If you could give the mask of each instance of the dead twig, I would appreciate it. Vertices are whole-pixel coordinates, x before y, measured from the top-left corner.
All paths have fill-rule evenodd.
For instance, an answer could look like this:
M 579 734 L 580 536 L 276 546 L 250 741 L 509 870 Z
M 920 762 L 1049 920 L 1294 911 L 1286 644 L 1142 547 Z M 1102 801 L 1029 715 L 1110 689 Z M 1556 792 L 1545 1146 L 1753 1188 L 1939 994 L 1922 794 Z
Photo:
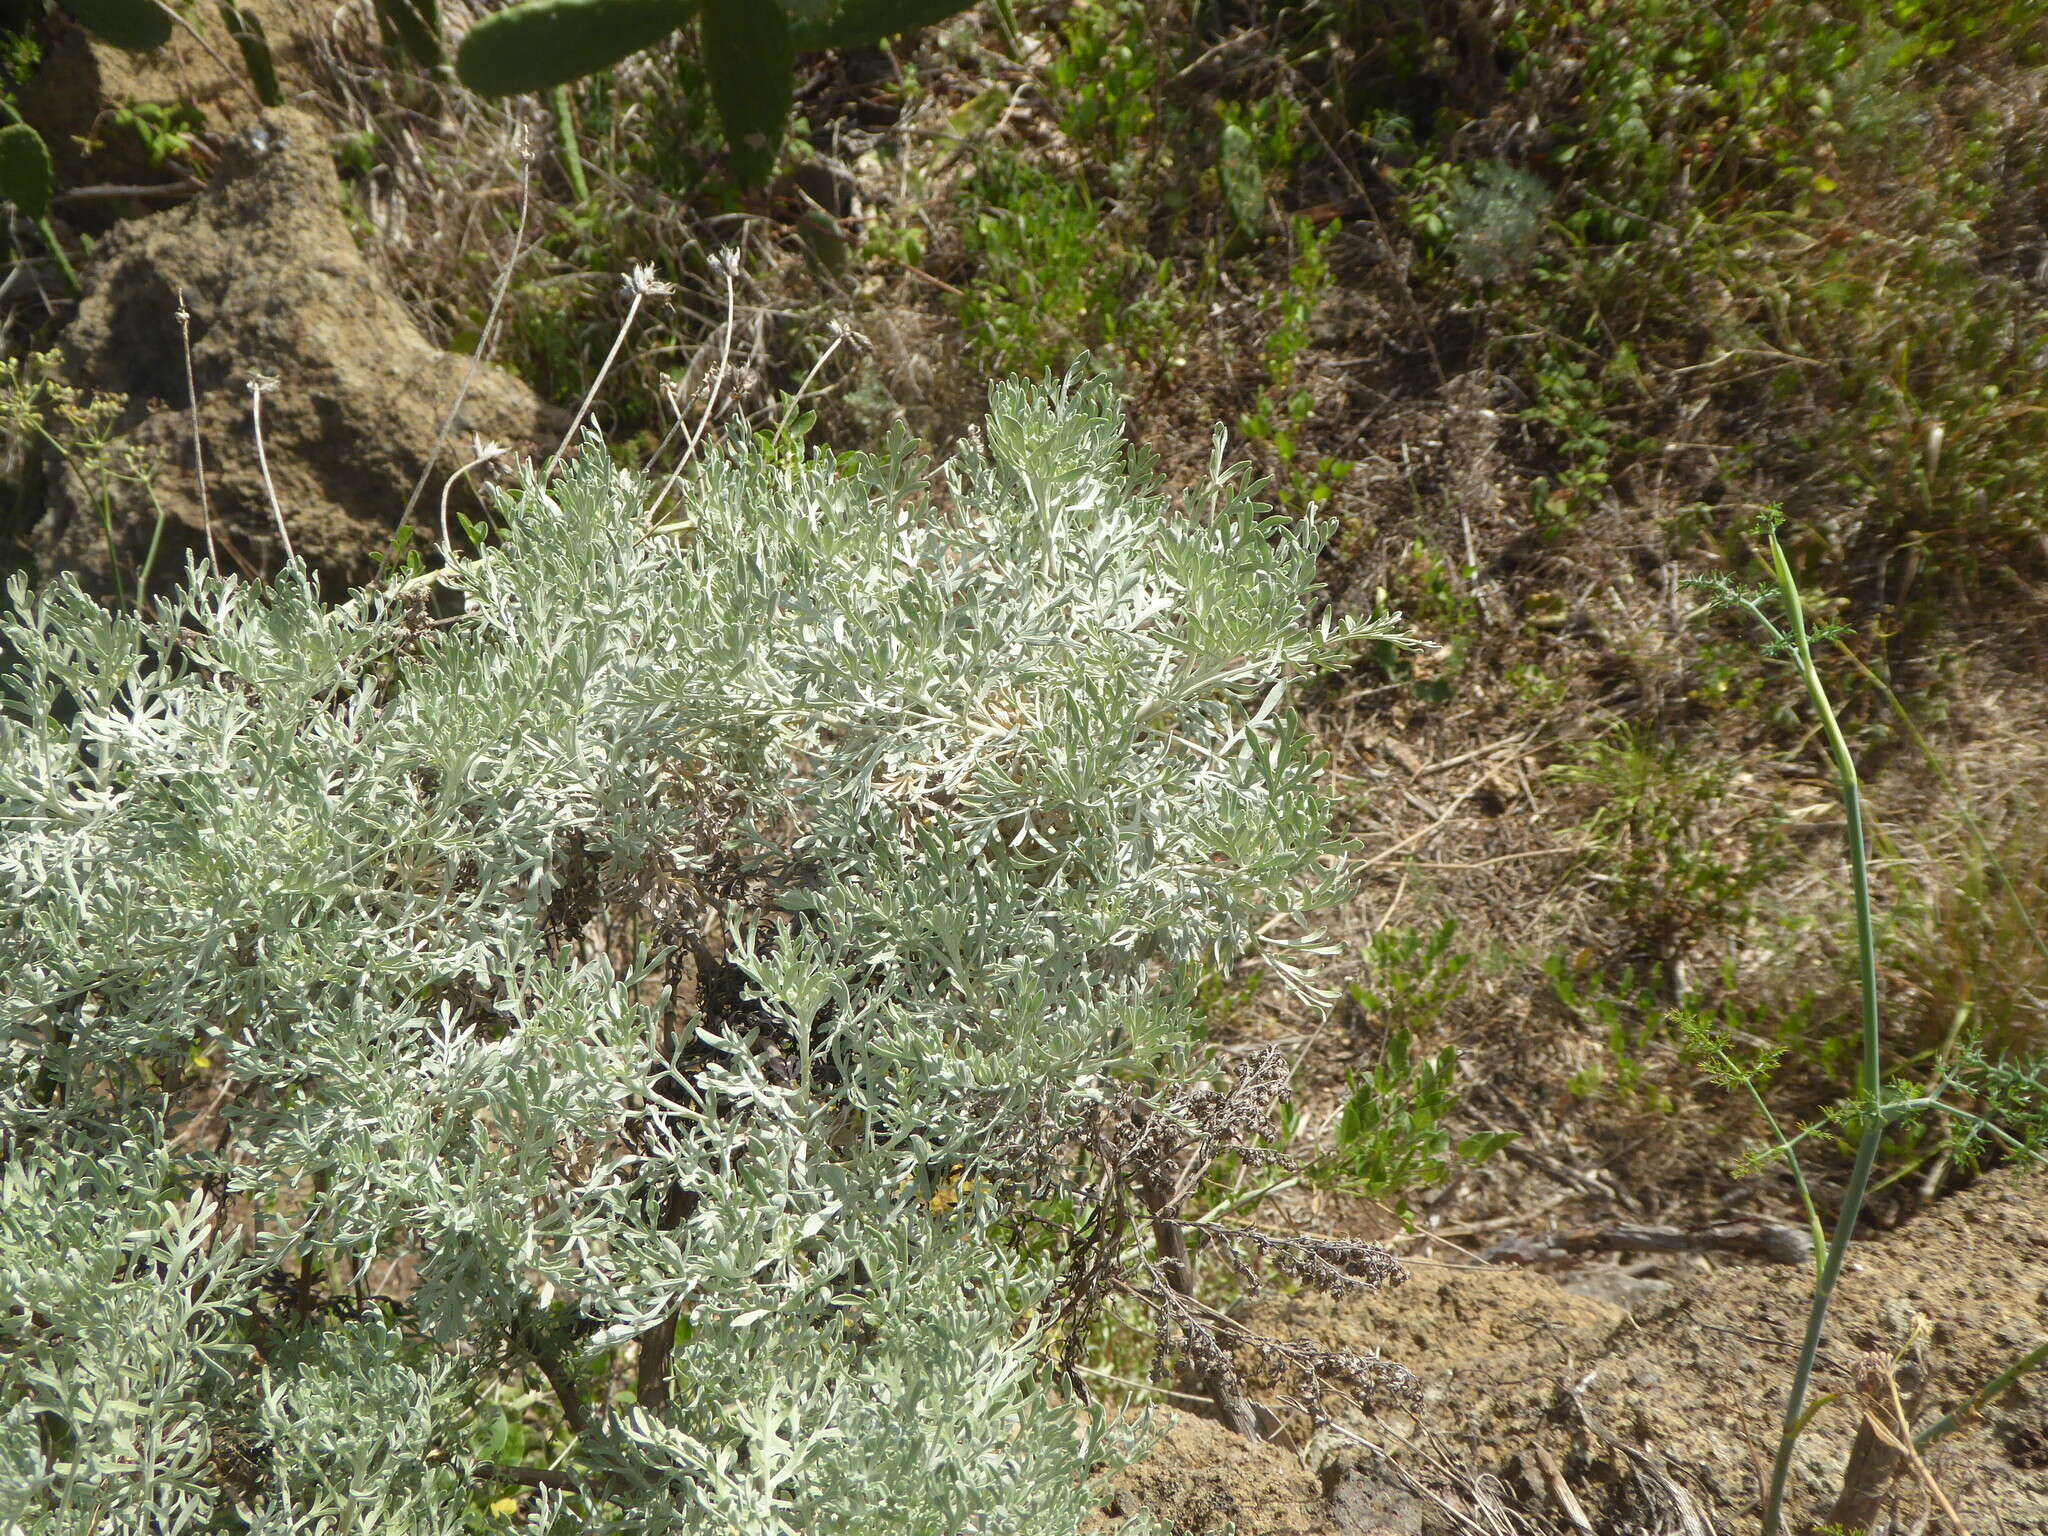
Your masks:
M 1812 1236 L 1801 1228 L 1759 1219 L 1733 1222 L 1691 1231 L 1663 1226 L 1626 1225 L 1601 1228 L 1581 1228 L 1540 1238 L 1513 1237 L 1487 1251 L 1489 1261 L 1534 1262 L 1593 1252 L 1726 1252 L 1742 1254 L 1781 1264 L 1811 1264 Z
M 1876 1518 L 1890 1484 L 1901 1468 L 1910 1468 L 1958 1536 L 1970 1536 L 1967 1527 L 1914 1445 L 1911 1423 L 1925 1380 L 1925 1367 L 1918 1358 L 1917 1340 L 1899 1360 L 1879 1350 L 1864 1355 L 1857 1365 L 1855 1394 L 1862 1416 L 1841 1493 L 1827 1520 L 1846 1532 L 1866 1531 Z M 1910 1397 L 1900 1394 L 1899 1376 L 1906 1377 Z

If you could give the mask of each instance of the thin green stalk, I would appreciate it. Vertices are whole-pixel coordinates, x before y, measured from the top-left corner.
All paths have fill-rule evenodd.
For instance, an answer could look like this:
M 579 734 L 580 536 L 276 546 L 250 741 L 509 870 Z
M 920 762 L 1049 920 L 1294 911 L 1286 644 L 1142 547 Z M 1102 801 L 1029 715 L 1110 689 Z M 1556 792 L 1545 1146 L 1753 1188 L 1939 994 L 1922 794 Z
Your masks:
M 1766 1123 L 1773 1140 L 1792 1176 L 1797 1194 L 1806 1215 L 1812 1240 L 1817 1279 L 1828 1248 L 1823 1222 L 1792 1141 L 1786 1137 L 1778 1120 L 1752 1078 L 1747 1074 L 1738 1074 L 1754 1106 Z
M 1215 1222 L 1240 1210 L 1255 1206 L 1274 1195 L 1296 1186 L 1302 1182 L 1300 1175 L 1291 1175 L 1257 1188 L 1227 1197 L 1197 1219 L 1202 1223 Z
M 114 532 L 111 494 L 102 483 L 98 498 L 99 512 L 108 559 L 109 573 L 114 586 L 117 605 L 126 607 L 127 602 L 126 590 L 122 575 L 116 537 Z
M 46 244 L 73 297 L 83 296 L 82 285 L 77 273 L 70 262 L 49 219 L 45 216 L 32 221 Z
M 551 98 L 556 131 L 565 169 L 578 204 L 586 204 L 589 199 L 589 190 L 582 162 L 575 126 L 571 96 L 567 85 L 554 88 Z
M 136 605 L 139 610 L 147 599 L 150 581 L 160 548 L 162 536 L 167 519 L 167 511 L 155 495 L 153 487 L 144 481 L 144 490 L 157 514 L 148 547 L 136 579 Z
M 1819 716 L 1840 778 L 1847 823 L 1858 952 L 1858 977 L 1861 996 L 1863 1058 L 1860 1076 L 1867 1116 L 1834 1231 L 1812 1297 L 1806 1330 L 1788 1395 L 1780 1441 L 1774 1461 L 1763 1521 L 1763 1536 L 1779 1536 L 1793 1448 L 1803 1425 L 1803 1411 L 1828 1312 L 1884 1137 L 1887 1119 L 1881 1105 L 1882 1069 L 1876 954 L 1860 786 L 1855 764 L 1813 659 L 1796 579 L 1774 532 L 1767 536 L 1774 570 L 1802 680 Z
M 2044 1160 L 2043 1154 L 2016 1138 L 1988 1119 L 1934 1096 L 1903 1101 L 1891 1107 L 1895 1117 L 1921 1110 L 1934 1110 L 1968 1122 L 1980 1131 L 1998 1141 L 2010 1152 L 2039 1164 Z
M 1924 1450 L 1964 1425 L 1986 1404 L 1995 1399 L 2022 1377 L 2048 1362 L 2048 1340 L 2044 1340 L 2016 1359 L 1976 1391 L 1963 1405 L 1939 1418 L 1915 1435 L 1913 1443 L 1915 1450 Z

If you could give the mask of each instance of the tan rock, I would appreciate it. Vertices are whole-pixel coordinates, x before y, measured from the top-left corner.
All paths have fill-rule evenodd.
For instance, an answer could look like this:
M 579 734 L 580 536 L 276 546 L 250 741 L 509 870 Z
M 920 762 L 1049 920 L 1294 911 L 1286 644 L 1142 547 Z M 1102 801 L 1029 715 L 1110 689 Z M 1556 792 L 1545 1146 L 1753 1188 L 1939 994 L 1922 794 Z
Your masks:
M 18 108 L 50 146 L 60 186 L 112 183 L 133 184 L 176 179 L 174 171 L 151 163 L 143 138 L 118 120 L 123 107 L 179 108 L 198 117 L 211 133 L 243 131 L 261 112 L 239 52 L 211 3 L 187 9 L 188 26 L 177 27 L 164 47 L 138 54 L 116 48 L 60 15 L 53 18 L 46 52 L 35 75 L 23 87 Z M 332 4 L 295 4 L 290 0 L 241 0 L 264 30 L 287 105 L 310 86 L 315 54 L 334 26 L 338 7 Z
M 122 399 L 121 435 L 152 467 L 154 500 L 139 486 L 118 486 L 112 499 L 114 539 L 125 572 L 138 568 L 161 506 L 166 522 L 157 573 L 181 571 L 185 551 L 205 548 L 177 312 L 181 293 L 188 308 L 211 513 L 225 566 L 273 568 L 282 551 L 259 471 L 248 382 L 256 374 L 277 379 L 262 405 L 265 449 L 295 550 L 335 589 L 368 578 L 391 535 L 470 361 L 430 345 L 358 252 L 339 208 L 337 180 L 320 127 L 298 112 L 265 113 L 228 145 L 209 191 L 180 208 L 120 226 L 102 242 L 83 274 L 86 296 L 59 343 L 68 383 Z M 519 450 L 554 443 L 561 416 L 505 371 L 479 367 L 437 462 L 442 475 L 468 456 L 472 433 Z M 46 514 L 31 533 L 30 546 L 42 569 L 69 568 L 96 590 L 112 586 L 96 491 L 66 462 L 52 462 Z M 423 524 L 437 520 L 438 474 L 415 514 Z M 477 503 L 464 488 L 457 504 L 474 513 Z

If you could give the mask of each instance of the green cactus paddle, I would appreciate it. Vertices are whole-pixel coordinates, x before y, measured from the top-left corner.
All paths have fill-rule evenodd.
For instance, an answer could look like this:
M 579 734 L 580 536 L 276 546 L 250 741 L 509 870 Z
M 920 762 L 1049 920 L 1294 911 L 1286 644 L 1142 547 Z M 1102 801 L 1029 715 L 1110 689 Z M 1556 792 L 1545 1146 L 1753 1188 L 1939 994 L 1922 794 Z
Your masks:
M 695 15 L 712 94 L 730 147 L 735 176 L 744 185 L 758 185 L 774 170 L 793 90 L 795 52 L 863 45 L 964 10 L 959 0 L 525 0 L 478 22 L 463 38 L 456 53 L 456 75 L 468 88 L 494 96 L 551 90 L 604 69 L 663 40 Z
M 126 51 L 143 52 L 162 46 L 171 36 L 173 22 L 169 13 L 153 0 L 60 0 L 60 8 L 82 26 L 107 42 Z
M 23 216 L 34 224 L 50 251 L 73 294 L 80 291 L 80 283 L 47 217 L 54 190 L 54 175 L 47 146 L 35 129 L 19 122 L 0 129 L 0 196 L 13 203 Z
M 483 95 L 496 96 L 545 91 L 600 71 L 661 41 L 688 21 L 696 8 L 689 0 L 528 0 L 482 19 L 465 34 L 456 52 L 456 74 L 463 84 Z

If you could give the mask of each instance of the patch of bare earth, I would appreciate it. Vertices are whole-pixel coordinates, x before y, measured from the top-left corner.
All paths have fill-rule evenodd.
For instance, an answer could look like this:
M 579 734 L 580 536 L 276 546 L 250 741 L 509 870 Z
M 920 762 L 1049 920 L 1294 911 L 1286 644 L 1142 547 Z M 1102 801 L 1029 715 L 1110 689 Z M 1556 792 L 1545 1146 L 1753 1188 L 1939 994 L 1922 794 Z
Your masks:
M 1416 1411 L 1341 1412 L 1321 1431 L 1295 1421 L 1295 1451 L 1245 1443 L 1233 1459 L 1218 1427 L 1167 1414 L 1168 1433 L 1150 1460 L 1122 1480 L 1121 1507 L 1151 1511 L 1188 1536 L 1237 1523 L 1238 1535 L 1471 1536 L 1475 1533 L 1699 1533 L 1754 1530 L 1806 1309 L 1808 1270 L 1737 1263 L 1706 1270 L 1626 1306 L 1565 1289 L 1553 1276 L 1485 1267 L 1418 1265 L 1408 1285 L 1359 1300 L 1269 1299 L 1250 1304 L 1243 1320 L 1266 1332 L 1345 1349 L 1375 1349 L 1412 1367 L 1423 1387 Z M 1796 1452 L 1791 1488 L 1792 1529 L 1806 1529 L 1830 1515 L 1861 1418 L 1853 1376 L 1866 1353 L 1898 1354 L 1923 1329 L 1915 1430 L 1968 1403 L 1984 1384 L 2048 1333 L 2048 1177 L 1993 1176 L 1853 1252 L 1824 1342 L 1815 1390 L 1828 1396 Z M 1893 1531 L 1924 1529 L 1939 1490 L 1975 1536 L 2016 1536 L 2048 1529 L 2048 1386 L 2025 1379 L 1924 1452 L 1924 1474 L 1904 1466 L 1885 1491 Z

